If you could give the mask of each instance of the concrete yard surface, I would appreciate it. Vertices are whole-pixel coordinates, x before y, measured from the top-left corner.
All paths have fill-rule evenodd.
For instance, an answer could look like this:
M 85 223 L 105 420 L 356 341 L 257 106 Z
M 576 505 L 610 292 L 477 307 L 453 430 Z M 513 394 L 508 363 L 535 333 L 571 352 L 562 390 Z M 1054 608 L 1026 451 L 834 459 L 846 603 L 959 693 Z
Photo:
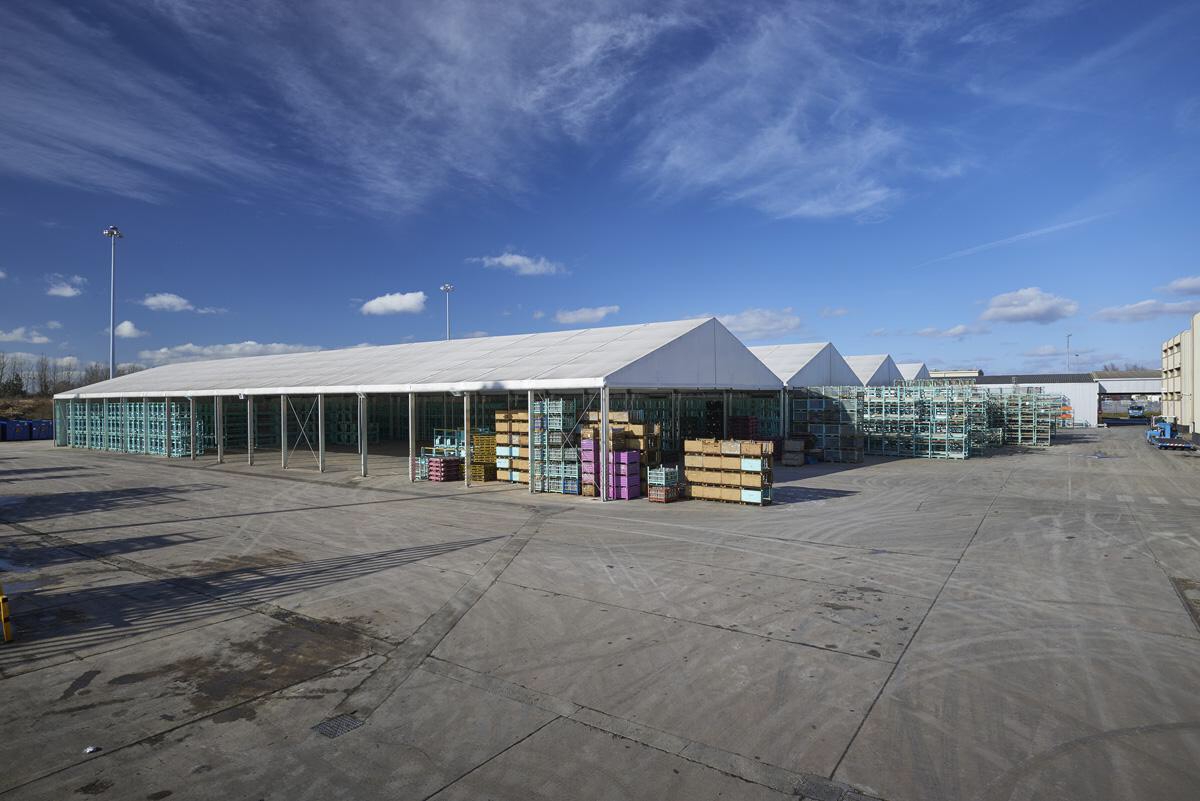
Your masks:
M 266 464 L 225 466 L 57 448 L 46 442 L 0 444 L 0 579 L 10 600 L 17 640 L 0 648 L 1 797 L 18 799 L 539 799 L 854 799 L 977 801 L 1195 801 L 1200 791 L 1200 456 L 1150 449 L 1136 427 L 1070 431 L 1053 446 L 965 461 L 888 460 L 776 470 L 776 505 L 762 508 L 694 501 L 665 505 L 532 495 L 518 486 L 409 484 L 401 470 L 357 480 Z M 314 728 L 332 719 L 358 726 L 332 738 Z

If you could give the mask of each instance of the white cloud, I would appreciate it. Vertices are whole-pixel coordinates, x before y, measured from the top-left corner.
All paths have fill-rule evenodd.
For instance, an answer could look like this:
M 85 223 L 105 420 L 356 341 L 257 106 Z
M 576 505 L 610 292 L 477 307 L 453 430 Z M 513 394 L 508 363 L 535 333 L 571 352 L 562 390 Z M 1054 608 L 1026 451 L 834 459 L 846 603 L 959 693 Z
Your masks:
M 498 256 L 486 256 L 467 260 L 480 263 L 489 268 L 509 270 L 520 276 L 532 276 L 551 275 L 565 272 L 563 264 L 550 261 L 540 256 L 535 258 L 511 252 L 506 252 Z
M 584 307 L 572 310 L 558 310 L 555 315 L 555 320 L 562 324 L 596 323 L 610 315 L 618 313 L 621 309 L 617 304 L 597 307 Z
M 115 336 L 119 338 L 138 338 L 147 335 L 147 331 L 139 330 L 133 322 L 126 320 L 117 325 L 114 331 Z
M 362 304 L 360 312 L 365 315 L 381 315 L 399 313 L 418 313 L 424 310 L 427 299 L 426 294 L 422 291 L 404 293 L 389 293 L 374 298 Z
M 226 309 L 213 307 L 196 307 L 187 299 L 177 294 L 168 292 L 161 292 L 146 295 L 139 303 L 152 311 L 179 312 L 191 311 L 200 314 L 218 314 L 225 313 Z
M 0 330 L 0 342 L 20 342 L 32 344 L 46 344 L 51 340 L 35 330 L 22 326 L 8 331 Z
M 82 288 L 86 283 L 86 279 L 78 275 L 66 276 L 59 274 L 53 274 L 46 277 L 49 284 L 46 294 L 50 296 L 69 298 L 79 296 L 82 292 Z
M 143 350 L 138 353 L 138 358 L 144 363 L 151 365 L 159 365 L 168 363 L 231 358 L 246 356 L 270 355 L 305 352 L 320 350 L 318 346 L 278 343 L 262 343 L 249 340 L 244 342 L 201 346 L 190 343 L 151 350 Z
M 62 328 L 61 322 L 54 320 L 48 320 L 45 325 L 46 328 L 52 330 L 57 330 Z
M 1094 314 L 1097 319 L 1115 322 L 1135 322 L 1155 319 L 1167 316 L 1182 315 L 1190 315 L 1200 312 L 1200 301 L 1163 302 L 1151 299 L 1126 305 L 1105 308 Z
M 174 293 L 164 292 L 160 293 L 147 294 L 140 304 L 153 311 L 182 312 L 195 310 L 193 304 L 186 299 Z
M 833 318 L 845 316 L 849 313 L 848 309 L 841 307 L 823 307 L 818 314 L 823 318 Z
M 461 338 L 479 338 L 486 337 L 490 335 L 488 331 L 484 330 L 475 330 L 460 335 Z
M 7 278 L 7 274 L 4 270 L 0 270 L 0 280 Z
M 1037 287 L 1027 287 L 1016 291 L 997 295 L 990 299 L 988 307 L 981 315 L 981 319 L 999 322 L 1033 322 L 1045 324 L 1074 315 L 1078 310 L 1078 302 L 1048 293 Z
M 719 315 L 717 319 L 733 333 L 742 339 L 751 341 L 775 336 L 798 329 L 802 320 L 794 313 L 791 307 L 779 309 L 751 308 L 735 314 Z
M 915 332 L 919 336 L 933 338 L 963 339 L 967 336 L 972 335 L 990 333 L 986 327 L 975 325 L 959 324 L 946 329 L 941 329 L 934 327 L 929 327 L 921 329 Z
M 1188 295 L 1200 295 L 1200 276 L 1188 276 L 1176 279 L 1170 282 L 1164 289 L 1175 294 Z
M 871 330 L 868 335 L 875 337 L 882 337 L 891 335 L 889 329 L 880 327 L 882 328 L 876 328 Z
M 541 310 L 537 310 L 532 313 L 532 318 L 536 320 L 541 319 L 545 317 L 545 312 Z

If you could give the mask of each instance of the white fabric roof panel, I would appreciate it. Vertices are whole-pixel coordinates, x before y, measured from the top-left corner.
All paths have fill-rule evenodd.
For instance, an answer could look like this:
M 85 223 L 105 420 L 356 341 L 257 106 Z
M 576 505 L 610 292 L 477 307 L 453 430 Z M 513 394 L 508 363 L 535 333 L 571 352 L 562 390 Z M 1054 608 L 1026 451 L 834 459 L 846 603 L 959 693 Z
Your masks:
M 891 356 L 884 354 L 844 357 L 847 363 L 859 378 L 863 386 L 891 386 L 898 380 L 904 380 Z
M 898 363 L 896 366 L 905 381 L 926 380 L 932 378 L 924 362 L 912 362 L 910 363 Z
M 861 386 L 862 382 L 830 342 L 759 346 L 750 348 L 751 352 L 772 370 L 788 387 L 833 386 Z
M 366 347 L 172 364 L 135 373 L 56 395 L 60 398 L 143 397 L 180 397 L 219 394 L 325 394 L 583 389 L 605 386 L 627 388 L 772 390 L 781 388 L 781 382 L 714 318 L 565 331 Z

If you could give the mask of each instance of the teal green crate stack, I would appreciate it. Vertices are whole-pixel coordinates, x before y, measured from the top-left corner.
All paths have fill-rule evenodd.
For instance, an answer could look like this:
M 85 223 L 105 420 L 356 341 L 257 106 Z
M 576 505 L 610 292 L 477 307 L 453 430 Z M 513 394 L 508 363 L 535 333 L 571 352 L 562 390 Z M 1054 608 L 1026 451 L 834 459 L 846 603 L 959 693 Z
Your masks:
M 536 491 L 576 495 L 580 493 L 580 470 L 579 453 L 575 441 L 575 433 L 577 428 L 576 401 L 572 399 L 536 400 L 530 412 L 530 479 Z

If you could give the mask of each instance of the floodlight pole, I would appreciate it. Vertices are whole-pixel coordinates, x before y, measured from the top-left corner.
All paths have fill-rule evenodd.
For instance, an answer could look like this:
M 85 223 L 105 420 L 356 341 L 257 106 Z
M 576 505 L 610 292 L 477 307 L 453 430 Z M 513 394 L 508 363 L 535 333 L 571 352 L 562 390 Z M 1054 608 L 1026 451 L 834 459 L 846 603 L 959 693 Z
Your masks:
M 103 230 L 102 234 L 110 238 L 111 249 L 110 256 L 110 328 L 109 379 L 115 378 L 115 240 L 124 236 L 116 226 L 110 226 Z
M 1070 341 L 1072 336 L 1069 332 L 1066 336 L 1066 372 L 1070 374 Z
M 448 341 L 451 337 L 450 332 L 450 294 L 454 291 L 455 287 L 449 283 L 444 283 L 440 288 L 445 295 L 445 313 L 446 335 L 445 337 Z

